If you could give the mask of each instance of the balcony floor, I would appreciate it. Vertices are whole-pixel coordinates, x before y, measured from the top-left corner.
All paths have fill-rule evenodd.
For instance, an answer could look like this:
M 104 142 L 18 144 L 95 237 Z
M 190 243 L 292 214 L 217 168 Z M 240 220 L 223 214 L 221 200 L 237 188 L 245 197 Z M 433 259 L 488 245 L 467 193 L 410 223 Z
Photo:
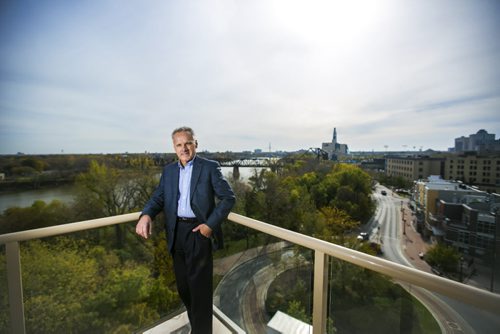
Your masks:
M 174 334 L 190 334 L 190 328 L 189 321 L 186 310 L 181 313 L 141 333 L 144 334 L 165 334 L 169 333 Z M 216 316 L 214 311 L 213 322 L 213 333 L 222 334 L 230 334 L 235 332 L 227 328 L 225 324 Z

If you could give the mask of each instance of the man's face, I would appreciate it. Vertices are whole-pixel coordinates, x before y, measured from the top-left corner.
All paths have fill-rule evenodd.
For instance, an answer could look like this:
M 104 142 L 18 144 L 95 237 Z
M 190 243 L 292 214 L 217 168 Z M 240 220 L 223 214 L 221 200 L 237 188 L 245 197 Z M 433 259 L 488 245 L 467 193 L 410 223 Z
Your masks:
M 194 158 L 196 151 L 197 144 L 195 140 L 189 132 L 177 132 L 173 137 L 173 143 L 176 154 L 179 160 L 184 167 L 188 162 Z

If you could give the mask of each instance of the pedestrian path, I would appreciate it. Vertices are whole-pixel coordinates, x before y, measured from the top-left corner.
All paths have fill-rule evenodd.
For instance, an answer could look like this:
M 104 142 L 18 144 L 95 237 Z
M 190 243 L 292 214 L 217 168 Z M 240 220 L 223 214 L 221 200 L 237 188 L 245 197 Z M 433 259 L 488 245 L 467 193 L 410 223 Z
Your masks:
M 431 243 L 423 240 L 421 236 L 416 230 L 416 219 L 412 211 L 408 206 L 408 201 L 403 199 L 403 216 L 404 224 L 403 233 L 400 240 L 403 253 L 412 266 L 420 270 L 431 273 L 432 271 L 430 266 L 424 261 L 423 256 L 431 246 Z

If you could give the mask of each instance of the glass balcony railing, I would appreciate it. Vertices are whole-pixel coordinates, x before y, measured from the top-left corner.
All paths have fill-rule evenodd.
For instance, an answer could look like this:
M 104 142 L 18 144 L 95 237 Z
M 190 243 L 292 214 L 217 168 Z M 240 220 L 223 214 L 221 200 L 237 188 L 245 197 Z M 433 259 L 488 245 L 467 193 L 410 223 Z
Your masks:
M 225 249 L 214 254 L 214 333 L 429 333 L 452 332 L 459 329 L 463 332 L 494 333 L 500 323 L 500 296 L 496 294 L 307 236 L 232 213 L 228 218 Z M 132 232 L 140 213 L 129 214 L 9 234 L 0 235 L 0 333 L 70 332 L 79 333 L 128 333 L 189 332 L 187 317 L 177 296 L 163 237 L 145 242 Z M 474 324 L 457 314 L 465 309 L 472 315 L 481 314 L 489 321 L 476 320 Z M 128 251 L 122 251 L 124 242 Z

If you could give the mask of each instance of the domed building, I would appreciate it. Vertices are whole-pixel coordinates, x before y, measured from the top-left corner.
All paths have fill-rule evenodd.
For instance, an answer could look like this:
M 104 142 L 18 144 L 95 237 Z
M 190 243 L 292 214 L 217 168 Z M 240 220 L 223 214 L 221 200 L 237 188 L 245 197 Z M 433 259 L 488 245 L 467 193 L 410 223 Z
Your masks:
M 464 152 L 477 151 L 475 152 L 484 151 L 500 151 L 500 139 L 495 140 L 495 134 L 489 134 L 486 130 L 482 129 L 475 134 L 471 134 L 470 136 L 466 137 L 463 136 L 455 139 L 455 143 L 454 152 Z

